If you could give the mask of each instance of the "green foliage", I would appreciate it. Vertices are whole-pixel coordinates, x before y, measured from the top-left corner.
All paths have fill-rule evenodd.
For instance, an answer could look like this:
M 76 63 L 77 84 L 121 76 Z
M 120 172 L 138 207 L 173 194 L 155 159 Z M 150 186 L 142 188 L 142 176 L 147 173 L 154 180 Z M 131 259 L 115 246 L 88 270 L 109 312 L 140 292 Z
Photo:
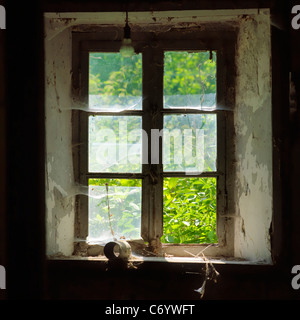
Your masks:
M 108 97 L 111 96 L 119 97 L 130 96 L 142 96 L 142 60 L 141 55 L 135 55 L 130 58 L 125 58 L 117 53 L 90 53 L 89 76 L 89 94 L 96 95 L 100 94 Z M 119 100 L 114 101 L 118 102 Z
M 216 57 L 214 52 L 212 61 L 209 58 L 209 52 L 166 52 L 164 62 L 164 96 L 177 94 L 182 95 L 208 93 L 216 93 Z
M 164 233 L 162 238 L 162 242 L 171 243 L 217 243 L 216 228 L 216 178 L 164 178 L 164 213 L 163 217 Z
M 91 192 L 95 197 L 90 197 L 89 210 L 89 237 L 94 238 L 106 238 L 114 236 L 118 239 L 125 237 L 126 239 L 131 238 L 140 238 L 141 206 L 141 180 L 137 179 L 89 179 L 89 185 Z
M 217 243 L 216 228 L 216 178 L 164 178 L 164 205 L 164 234 L 161 241 L 168 243 Z M 96 237 L 109 232 L 109 219 L 111 222 L 113 231 L 120 236 L 137 237 L 140 232 L 141 206 L 141 193 L 131 193 L 132 189 L 141 189 L 141 180 L 133 179 L 89 179 L 89 186 L 105 194 L 105 183 L 109 183 L 109 192 L 114 195 L 109 196 L 109 202 L 110 210 L 108 210 L 107 197 L 96 200 L 90 206 L 90 213 L 89 234 Z M 200 95 L 204 100 L 204 94 L 216 94 L 216 55 L 210 60 L 210 52 L 189 53 L 185 52 L 165 52 L 164 85 L 165 107 L 170 104 L 185 106 L 192 95 Z M 130 58 L 123 58 L 119 53 L 90 53 L 89 80 L 89 95 L 102 95 L 102 101 L 108 105 L 122 103 L 122 97 L 142 97 L 142 62 L 141 55 L 136 55 Z M 216 119 L 215 115 L 202 115 L 200 121 L 188 122 L 193 118 L 187 117 L 179 124 L 174 116 L 167 122 L 170 130 L 180 125 L 180 129 L 196 128 L 205 130 L 205 171 L 215 170 L 215 159 Z M 105 116 L 97 116 L 93 119 L 95 131 L 90 130 L 90 137 L 97 143 L 97 131 L 103 128 L 111 128 L 116 133 L 119 123 L 118 119 Z M 128 126 L 128 132 L 139 126 L 137 119 L 129 117 Z M 173 169 L 177 168 L 172 163 L 166 168 Z M 118 171 L 124 167 L 118 166 Z M 139 166 L 134 171 L 139 172 Z M 194 145 L 195 138 L 191 141 Z
M 216 54 L 213 52 L 211 61 L 209 52 L 202 51 L 200 52 L 166 52 L 164 62 L 164 90 L 165 102 L 167 105 L 172 96 L 176 96 L 176 102 L 183 105 L 187 102 L 186 97 L 193 95 L 202 95 L 202 100 L 205 94 L 216 93 Z M 102 53 L 96 52 L 90 54 L 89 75 L 89 95 L 100 95 L 109 103 L 121 103 L 120 97 L 128 96 L 142 96 L 142 59 L 141 54 L 126 58 L 117 53 Z

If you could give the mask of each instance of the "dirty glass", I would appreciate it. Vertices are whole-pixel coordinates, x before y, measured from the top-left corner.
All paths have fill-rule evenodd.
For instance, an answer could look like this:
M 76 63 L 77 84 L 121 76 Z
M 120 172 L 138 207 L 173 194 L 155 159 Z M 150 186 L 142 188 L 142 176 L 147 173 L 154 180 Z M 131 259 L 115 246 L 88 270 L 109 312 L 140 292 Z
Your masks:
M 218 243 L 216 232 L 216 178 L 165 178 L 163 185 L 163 236 L 161 240 L 164 243 Z
M 139 179 L 89 179 L 89 240 L 93 241 L 98 240 L 98 241 L 112 239 L 125 239 L 127 240 L 140 238 L 141 222 L 141 191 L 142 181 Z
M 164 116 L 163 139 L 163 170 L 167 172 L 172 171 L 199 172 L 216 171 L 216 154 L 217 150 L 216 145 L 216 114 L 172 114 Z
M 93 115 L 89 117 L 89 150 L 88 155 L 90 172 L 99 172 L 140 173 L 142 169 L 142 116 L 107 116 Z
M 129 58 L 122 57 L 120 53 L 109 53 L 93 52 L 89 54 L 89 109 L 101 112 L 113 112 L 125 110 L 142 110 L 142 54 L 137 54 Z
M 175 52 L 167 51 L 164 55 L 164 108 L 184 108 L 206 110 L 215 109 L 216 103 L 216 52 L 203 51 L 197 52 Z

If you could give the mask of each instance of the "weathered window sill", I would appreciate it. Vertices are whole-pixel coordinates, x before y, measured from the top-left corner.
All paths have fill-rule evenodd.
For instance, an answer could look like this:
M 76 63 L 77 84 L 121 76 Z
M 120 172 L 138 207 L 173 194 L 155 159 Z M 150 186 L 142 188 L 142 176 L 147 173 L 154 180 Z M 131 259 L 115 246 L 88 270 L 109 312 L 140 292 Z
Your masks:
M 156 255 L 147 247 L 145 245 L 144 241 L 137 241 L 127 241 L 131 248 L 131 255 L 125 262 L 132 264 L 150 263 L 151 264 L 155 263 L 160 264 L 196 264 L 196 265 L 208 263 L 219 265 L 271 265 L 273 264 L 263 260 L 248 260 L 234 257 L 227 252 L 224 247 L 217 245 L 219 244 L 199 245 L 179 245 L 163 244 L 162 249 L 163 255 Z M 82 241 L 74 242 L 74 253 L 70 256 L 66 256 L 59 254 L 47 257 L 50 260 L 69 260 L 80 261 L 109 262 L 108 258 L 104 254 L 104 244 Z
M 192 257 L 150 257 L 136 256 L 132 256 L 127 262 L 133 264 L 139 264 L 144 262 L 148 263 L 167 264 L 202 264 L 211 263 L 215 265 L 246 265 L 250 266 L 252 265 L 269 266 L 273 265 L 262 261 L 254 261 L 223 257 L 221 258 L 206 258 L 206 259 L 199 257 L 196 258 Z M 65 261 L 83 261 L 100 262 L 107 263 L 109 260 L 104 256 L 99 256 L 95 257 L 91 256 L 84 257 L 76 255 L 70 256 L 56 255 L 48 256 L 48 260 L 58 261 L 56 260 Z M 121 260 L 120 258 L 116 260 Z

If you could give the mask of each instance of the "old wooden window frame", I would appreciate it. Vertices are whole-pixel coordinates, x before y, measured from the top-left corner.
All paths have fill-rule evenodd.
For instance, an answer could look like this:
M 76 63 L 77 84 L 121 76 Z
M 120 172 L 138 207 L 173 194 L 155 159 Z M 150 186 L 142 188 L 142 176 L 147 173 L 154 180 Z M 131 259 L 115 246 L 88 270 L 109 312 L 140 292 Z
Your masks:
M 217 177 L 217 228 L 218 244 L 211 245 L 207 253 L 216 256 L 233 256 L 234 234 L 234 220 L 231 216 L 234 195 L 233 176 L 230 169 L 233 161 L 233 138 L 234 80 L 234 54 L 236 38 L 235 31 L 222 25 L 218 27 L 214 26 L 203 31 L 187 27 L 188 31 L 185 35 L 183 29 L 157 33 L 144 31 L 131 33 L 136 52 L 142 52 L 143 74 L 143 97 L 150 97 L 143 100 L 143 109 L 134 111 L 110 112 L 97 112 L 97 115 L 142 116 L 142 128 L 148 133 L 148 150 L 149 164 L 142 164 L 142 173 L 133 175 L 135 179 L 142 179 L 142 210 L 141 237 L 154 248 L 159 247 L 163 229 L 163 177 Z M 213 172 L 205 172 L 193 175 L 182 172 L 162 172 L 162 147 L 161 140 L 159 148 L 160 161 L 158 165 L 151 164 L 151 129 L 163 129 L 163 114 L 189 114 L 187 113 L 199 114 L 212 113 L 217 115 L 217 170 Z M 163 51 L 217 51 L 217 111 L 208 111 L 177 109 L 163 109 Z M 84 108 L 88 106 L 88 63 L 89 52 L 118 52 L 121 45 L 122 33 L 122 27 L 112 27 L 100 28 L 95 32 L 95 26 L 92 32 L 73 32 L 72 36 L 73 52 L 72 62 L 73 72 L 73 95 Z M 88 178 L 133 178 L 131 173 L 94 173 L 88 172 L 88 118 L 93 112 L 73 110 L 72 122 L 73 134 L 73 153 L 75 178 L 78 183 L 88 187 Z M 86 240 L 88 233 L 88 197 L 79 195 L 76 200 L 75 238 Z M 175 253 L 182 254 L 183 250 L 208 246 L 204 244 L 187 245 L 163 244 L 163 252 Z M 153 111 L 160 116 L 153 117 Z M 151 85 L 151 80 L 156 86 Z M 156 181 L 153 183 L 153 175 Z

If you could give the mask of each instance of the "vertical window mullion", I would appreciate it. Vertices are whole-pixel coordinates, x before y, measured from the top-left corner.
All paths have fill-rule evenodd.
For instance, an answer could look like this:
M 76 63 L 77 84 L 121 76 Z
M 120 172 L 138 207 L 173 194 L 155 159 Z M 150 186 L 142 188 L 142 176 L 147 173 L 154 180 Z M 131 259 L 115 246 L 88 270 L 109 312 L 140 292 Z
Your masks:
M 217 114 L 217 171 L 219 174 L 217 181 L 217 233 L 219 245 L 226 245 L 226 228 L 224 216 L 227 212 L 226 207 L 227 207 L 226 190 L 225 188 L 226 184 L 226 118 L 225 111 L 219 110 Z M 226 71 L 224 70 L 226 66 L 224 54 L 221 50 L 218 50 L 217 61 L 217 106 L 226 106 Z
M 147 150 L 148 152 L 146 164 L 143 160 L 143 173 L 145 177 L 143 181 L 142 202 L 142 237 L 153 246 L 160 244 L 160 239 L 163 233 L 163 189 L 162 166 L 162 152 L 161 137 L 158 144 L 154 144 L 153 135 L 151 138 L 152 129 L 156 129 L 162 133 L 163 123 L 162 113 L 163 103 L 163 51 L 159 49 L 155 49 L 150 46 L 143 51 L 143 109 L 145 113 L 143 119 L 143 128 L 147 134 Z M 158 163 L 151 163 L 151 152 L 155 152 L 154 148 L 158 148 L 159 159 Z
M 78 137 L 79 141 L 77 142 L 78 148 L 78 166 L 77 170 L 78 174 L 77 178 L 80 185 L 88 187 L 88 180 L 87 176 L 88 172 L 88 113 L 85 111 L 76 111 L 75 112 L 78 117 L 78 129 L 79 133 Z M 88 236 L 88 197 L 81 195 L 77 195 L 76 204 L 76 213 L 75 236 L 80 239 L 86 239 Z M 80 80 L 80 93 L 81 99 L 87 109 L 88 107 L 88 86 L 89 72 L 89 51 L 81 51 L 80 56 L 79 76 Z
M 225 117 L 224 112 L 219 112 L 217 115 L 217 170 L 219 174 L 217 178 L 217 231 L 218 241 L 219 245 L 224 245 L 226 242 L 225 224 L 223 218 L 226 212 L 226 192 L 225 188 L 226 182 L 226 138 L 226 128 Z

